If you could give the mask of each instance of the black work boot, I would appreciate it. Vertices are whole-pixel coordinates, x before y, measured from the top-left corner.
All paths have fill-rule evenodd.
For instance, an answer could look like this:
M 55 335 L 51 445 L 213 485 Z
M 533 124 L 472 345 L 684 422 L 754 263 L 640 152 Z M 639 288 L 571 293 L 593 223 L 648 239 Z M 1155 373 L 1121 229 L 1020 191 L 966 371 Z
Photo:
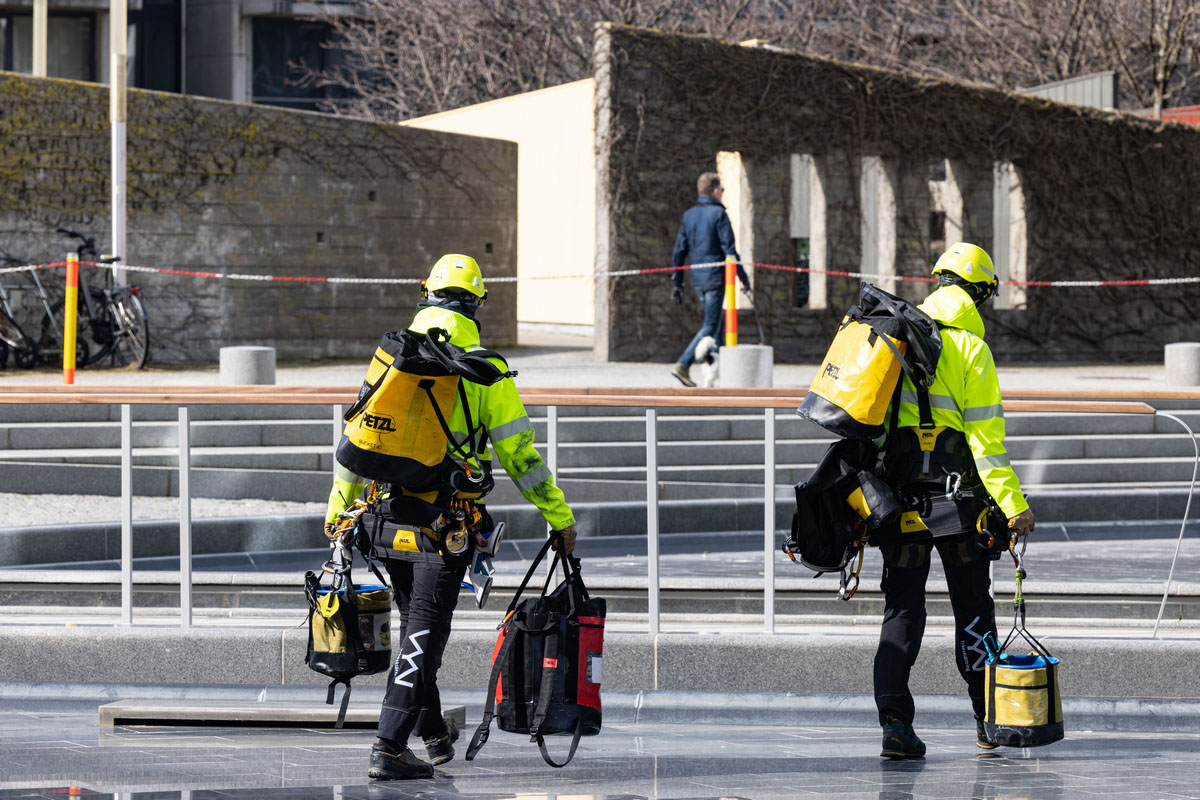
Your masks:
M 440 765 L 452 760 L 455 754 L 453 743 L 459 739 L 459 731 L 455 722 L 451 719 L 445 719 L 446 730 L 442 736 L 423 739 L 427 754 L 432 765 Z
M 976 726 L 977 739 L 976 744 L 978 748 L 988 750 L 995 749 L 998 745 L 992 742 L 988 738 L 987 733 L 982 719 L 976 718 L 975 722 Z
M 881 757 L 891 759 L 923 758 L 926 752 L 926 747 L 916 734 L 911 725 L 902 722 L 895 718 L 890 718 L 887 723 L 883 725 L 883 733 Z
M 371 750 L 368 777 L 378 780 L 396 780 L 429 778 L 434 776 L 434 769 L 431 765 L 421 760 L 406 745 L 398 752 L 392 752 L 377 744 Z

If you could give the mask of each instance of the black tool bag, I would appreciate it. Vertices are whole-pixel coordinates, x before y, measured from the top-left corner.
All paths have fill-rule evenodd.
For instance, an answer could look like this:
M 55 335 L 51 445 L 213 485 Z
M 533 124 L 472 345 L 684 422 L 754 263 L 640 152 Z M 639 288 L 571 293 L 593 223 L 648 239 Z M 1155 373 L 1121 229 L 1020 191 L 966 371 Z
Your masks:
M 819 574 L 843 570 L 868 537 L 868 531 L 892 523 L 899 512 L 899 505 L 886 484 L 873 474 L 877 451 L 870 441 L 843 439 L 832 444 L 809 479 L 796 485 L 796 509 L 793 515 L 791 531 L 782 548 L 788 555 Z
M 553 569 L 561 564 L 565 578 L 553 591 L 547 592 L 549 578 L 540 596 L 520 601 L 520 597 L 554 540 L 549 538 L 537 555 L 510 604 L 495 647 L 484 714 L 467 750 L 466 759 L 470 761 L 487 741 L 493 717 L 501 730 L 528 735 L 536 742 L 547 765 L 564 768 L 574 756 L 581 736 L 599 734 L 602 719 L 600 695 L 606 600 L 590 597 L 579 572 L 579 559 L 557 555 Z M 550 757 L 544 740 L 547 735 L 571 735 L 571 744 L 566 759 L 560 764 Z
M 372 563 L 370 567 L 380 582 L 375 585 L 355 585 L 352 580 L 349 550 L 327 561 L 320 574 L 307 571 L 304 578 L 305 593 L 309 606 L 309 634 L 305 663 L 312 669 L 331 678 L 326 703 L 333 705 L 336 685 L 343 684 L 345 688 L 335 727 L 343 727 L 351 691 L 350 680 L 359 675 L 377 674 L 391 667 L 390 623 L 392 594 L 387 582 Z M 321 575 L 332 575 L 331 584 L 321 585 Z

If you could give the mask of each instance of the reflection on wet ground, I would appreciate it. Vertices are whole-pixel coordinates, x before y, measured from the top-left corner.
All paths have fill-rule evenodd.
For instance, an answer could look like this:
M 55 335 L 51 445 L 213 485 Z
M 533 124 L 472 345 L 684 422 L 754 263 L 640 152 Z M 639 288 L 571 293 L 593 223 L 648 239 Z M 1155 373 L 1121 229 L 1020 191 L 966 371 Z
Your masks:
M 1040 750 L 979 752 L 971 730 L 918 730 L 929 746 L 927 759 L 907 762 L 880 761 L 878 730 L 860 727 L 761 727 L 718 725 L 612 724 L 596 737 L 584 740 L 573 762 L 561 771 L 546 766 L 526 738 L 497 732 L 473 763 L 457 758 L 439 769 L 434 780 L 371 784 L 364 775 L 371 733 L 354 731 L 157 728 L 120 727 L 101 735 L 93 708 L 68 711 L 0 711 L 0 800 L 106 795 L 139 800 L 222 798 L 275 798 L 293 800 L 352 798 L 470 798 L 474 800 L 556 798 L 776 798 L 836 796 L 843 798 L 969 798 L 1200 797 L 1200 736 L 1072 732 L 1065 741 Z

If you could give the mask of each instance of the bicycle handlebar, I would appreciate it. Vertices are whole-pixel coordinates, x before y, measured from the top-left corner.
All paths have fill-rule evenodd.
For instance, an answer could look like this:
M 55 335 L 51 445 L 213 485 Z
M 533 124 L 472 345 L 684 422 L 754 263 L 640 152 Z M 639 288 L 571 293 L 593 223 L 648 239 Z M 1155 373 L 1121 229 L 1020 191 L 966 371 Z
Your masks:
M 75 231 L 63 228 L 57 228 L 55 232 L 68 237 L 79 239 L 82 243 L 78 250 L 79 255 L 89 254 L 95 259 L 96 263 L 107 264 L 112 264 L 121 260 L 121 257 L 116 255 L 99 254 L 97 250 L 94 237 L 87 237 Z

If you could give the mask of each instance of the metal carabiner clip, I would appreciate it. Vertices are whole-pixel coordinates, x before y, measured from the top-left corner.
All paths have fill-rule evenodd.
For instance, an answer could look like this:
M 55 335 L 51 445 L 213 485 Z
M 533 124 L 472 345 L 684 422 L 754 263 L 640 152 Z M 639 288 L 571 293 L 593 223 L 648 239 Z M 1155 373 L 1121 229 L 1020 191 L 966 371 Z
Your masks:
M 953 472 L 947 475 L 946 480 L 946 486 L 945 497 L 948 499 L 958 499 L 962 482 L 962 474 Z

